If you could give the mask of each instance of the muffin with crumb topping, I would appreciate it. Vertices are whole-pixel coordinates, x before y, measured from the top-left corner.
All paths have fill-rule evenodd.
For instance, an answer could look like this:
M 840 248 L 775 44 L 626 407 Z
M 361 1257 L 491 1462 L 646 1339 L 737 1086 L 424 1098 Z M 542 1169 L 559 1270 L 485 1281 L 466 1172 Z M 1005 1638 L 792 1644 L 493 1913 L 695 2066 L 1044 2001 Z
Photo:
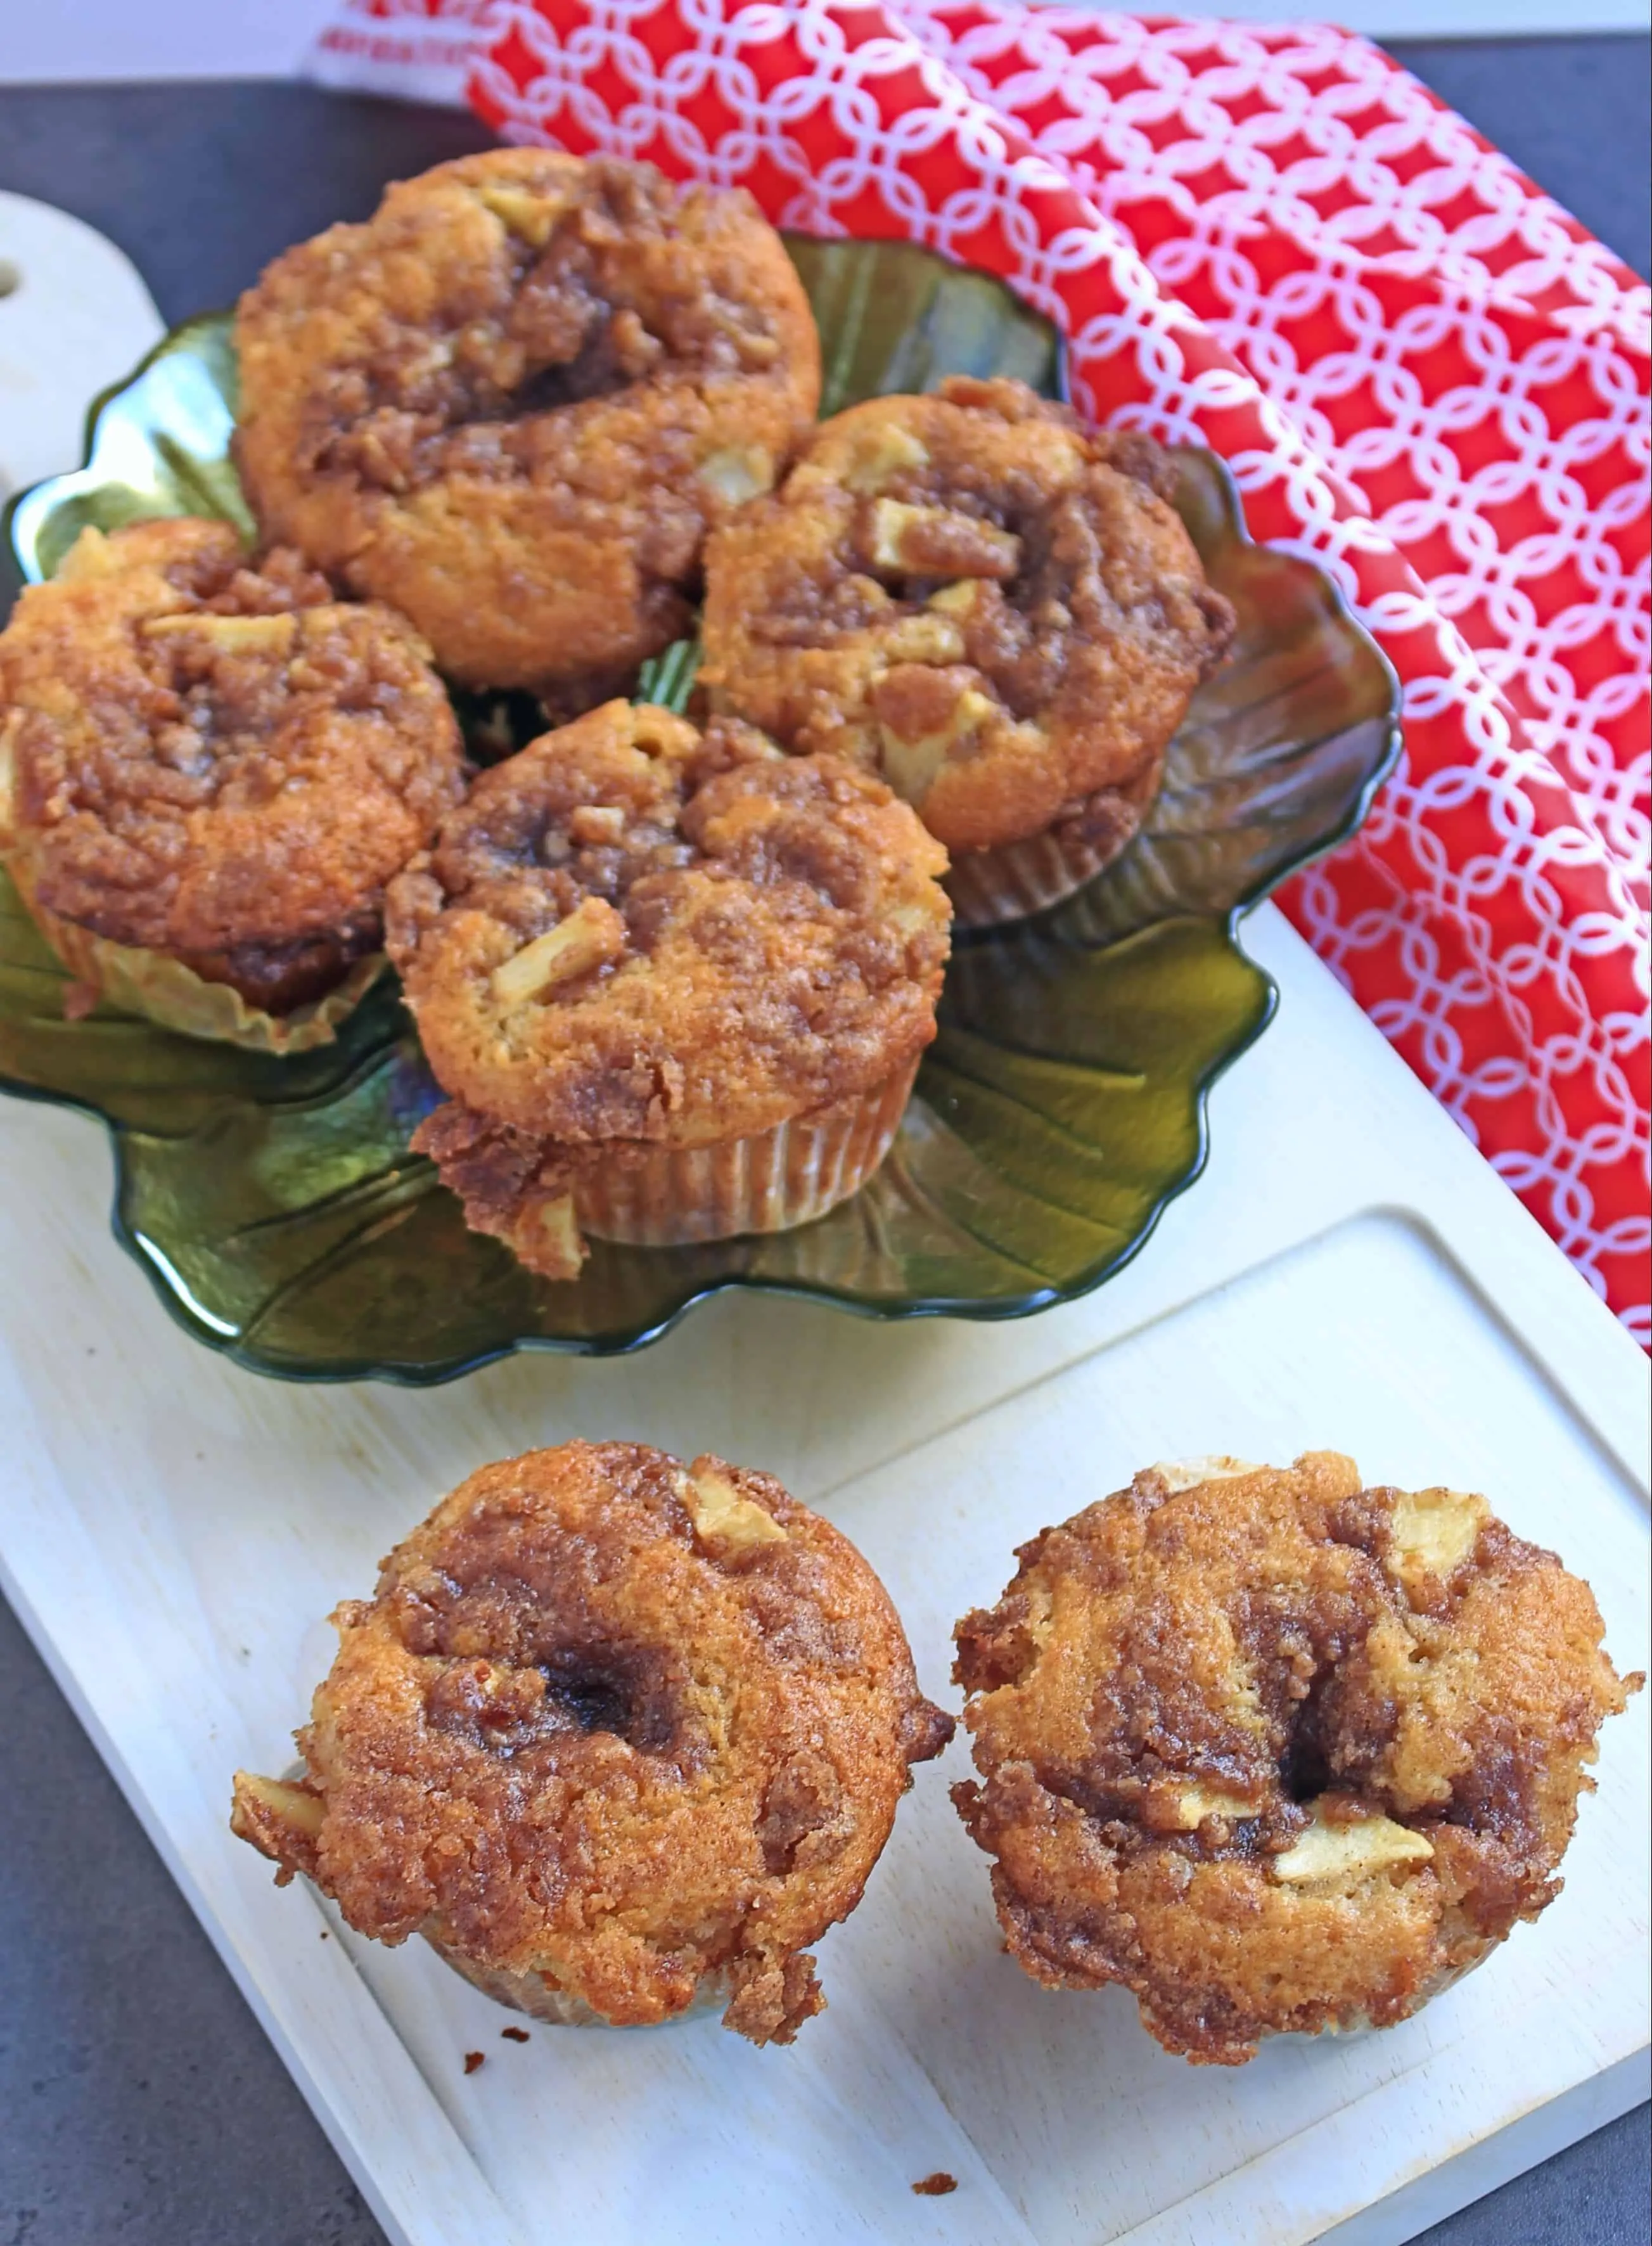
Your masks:
M 1129 1987 L 1157 2040 L 1194 2062 L 1242 2063 L 1269 2034 L 1390 2025 L 1407 2017 L 1553 1900 L 1600 1726 L 1644 1680 L 1619 1678 L 1601 1646 L 1602 1622 L 1587 1586 L 1499 1521 L 1479 1494 L 1364 1487 L 1350 1459 L 1314 1453 L 1284 1471 L 1220 1458 L 1156 1468 L 1020 1548 L 1018 1573 L 997 1604 L 958 1623 L 956 1666 L 980 1780 L 952 1789 L 968 1830 L 994 1861 L 993 1889 L 1010 1949 L 1031 1976 L 1051 1988 Z
M 472 153 L 392 186 L 366 223 L 339 225 L 281 255 L 241 300 L 235 323 L 241 393 L 235 459 L 265 535 L 292 543 L 350 591 L 392 602 L 415 622 L 446 674 L 465 685 L 565 692 L 578 682 L 587 708 L 685 630 L 707 530 L 742 500 L 767 489 L 819 405 L 819 347 L 806 296 L 778 237 L 743 190 L 670 184 L 649 165 L 520 146 Z
M 785 758 L 755 729 L 724 720 L 702 732 L 666 711 L 615 701 L 545 737 L 481 777 L 428 854 L 396 881 L 389 902 L 389 942 L 432 1068 L 449 1099 L 420 1126 L 413 1147 L 433 1156 L 472 1228 L 500 1236 L 527 1267 L 552 1280 L 577 1276 L 588 1234 L 639 1245 L 676 1244 L 786 1229 L 824 1214 L 857 1189 L 890 1148 L 935 1019 L 949 935 L 943 853 L 881 781 L 835 758 Z
M 84 1007 L 101 995 L 173 1027 L 282 1052 L 328 1038 L 382 963 L 384 891 L 461 798 L 466 769 L 456 720 L 423 643 L 402 617 L 379 604 L 344 603 L 289 549 L 249 558 L 229 524 L 180 517 L 82 534 L 52 580 L 24 590 L 0 640 L 0 856 L 47 938 L 81 981 L 74 1000 Z
M 1207 583 L 1197 551 L 1169 500 L 1176 482 L 1173 460 L 1146 436 L 1094 430 L 1017 381 L 948 378 L 931 395 L 877 397 L 821 424 L 775 493 L 749 503 L 713 534 L 707 549 L 702 681 L 717 706 L 760 725 L 790 750 L 848 755 L 882 774 L 952 854 L 949 884 L 962 925 L 1011 920 L 1060 900 L 1111 861 L 1133 836 L 1160 784 L 1166 751 L 1199 684 L 1223 661 L 1236 624 L 1229 602 Z
M 768 1477 L 706 1454 L 688 1464 L 641 1444 L 574 1442 L 480 1468 L 384 1562 L 374 1597 L 338 1608 L 339 1650 L 299 1739 L 305 1767 L 296 1780 L 235 1775 L 233 1829 L 282 1867 L 312 1878 L 358 1931 L 393 1944 L 417 1932 L 486 1994 L 554 2023 L 644 2026 L 717 2003 L 727 2025 L 758 2043 L 786 2043 L 824 2004 L 807 1947 L 857 1906 L 916 1764 L 940 1753 L 954 1726 L 920 1691 L 901 1624 L 877 1575 L 846 1538 Z

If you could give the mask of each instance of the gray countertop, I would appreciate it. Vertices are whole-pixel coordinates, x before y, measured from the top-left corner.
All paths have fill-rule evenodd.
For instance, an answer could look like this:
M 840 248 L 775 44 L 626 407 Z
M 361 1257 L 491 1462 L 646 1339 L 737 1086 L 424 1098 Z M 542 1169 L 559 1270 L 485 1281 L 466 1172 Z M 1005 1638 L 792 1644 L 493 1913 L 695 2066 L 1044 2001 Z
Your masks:
M 0 2246 L 372 2246 L 381 2234 L 14 1618 L 0 1605 Z M 0 90 L 0 187 L 60 204 L 99 227 L 133 256 L 168 320 L 232 298 L 269 256 L 332 220 L 366 214 L 384 182 L 487 141 L 468 118 L 267 83 Z M 1404 61 L 1641 272 L 1649 269 L 1649 40 L 1638 37 L 1424 44 L 1396 49 Z M 1649 2237 L 1649 2133 L 1642 2108 L 1428 2234 L 1429 2246 L 1645 2246 Z

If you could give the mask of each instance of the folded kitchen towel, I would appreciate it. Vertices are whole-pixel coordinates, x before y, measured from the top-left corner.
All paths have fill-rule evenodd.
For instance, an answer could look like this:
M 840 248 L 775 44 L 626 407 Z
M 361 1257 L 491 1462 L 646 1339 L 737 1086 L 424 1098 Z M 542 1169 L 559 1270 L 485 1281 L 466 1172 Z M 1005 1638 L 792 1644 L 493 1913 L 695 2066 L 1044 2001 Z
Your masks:
M 1405 756 L 1356 839 L 1281 891 L 1283 909 L 1630 1329 L 1652 1344 L 1648 1295 L 1649 289 L 1379 48 L 1336 28 L 1142 18 L 992 0 L 736 6 L 728 0 L 350 0 L 321 37 L 312 67 L 331 82 L 472 103 L 506 137 L 647 158 L 671 174 L 746 186 L 775 221 L 814 233 L 909 237 L 1001 275 L 1065 331 L 1077 401 L 1097 418 L 1214 447 L 1235 471 L 1253 534 L 1311 554 L 1336 577 L 1404 682 Z

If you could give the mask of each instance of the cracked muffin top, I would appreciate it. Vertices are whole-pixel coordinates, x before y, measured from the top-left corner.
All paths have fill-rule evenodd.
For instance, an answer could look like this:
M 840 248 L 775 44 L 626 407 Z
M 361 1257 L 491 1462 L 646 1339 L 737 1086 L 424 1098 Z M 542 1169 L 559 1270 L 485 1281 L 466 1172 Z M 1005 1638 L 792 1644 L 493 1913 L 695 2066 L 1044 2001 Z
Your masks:
M 930 1038 L 949 937 L 942 851 L 880 781 L 834 759 L 785 759 L 750 726 L 718 722 L 706 732 L 650 706 L 611 702 L 483 774 L 430 854 L 396 883 L 389 905 L 389 941 L 435 1076 L 455 1101 L 534 1138 L 593 1147 L 626 1139 L 686 1147 L 743 1137 L 874 1086 L 913 1060 Z
M 953 1788 L 966 1826 L 989 1855 L 1000 1918 L 1018 1962 L 1048 1986 L 1127 1985 L 1159 2042 L 1195 2061 L 1242 2062 L 1268 2033 L 1391 2022 L 1405 2016 L 1552 1899 L 1600 1725 L 1642 1680 L 1620 1681 L 1601 1648 L 1601 1619 L 1587 1586 L 1496 1520 L 1483 1497 L 1447 1489 L 1365 1488 L 1350 1459 L 1314 1453 L 1285 1471 L 1214 1460 L 1158 1468 L 1020 1548 L 1018 1573 L 999 1603 L 959 1623 L 957 1667 L 981 1783 Z
M 876 398 L 821 424 L 777 493 L 744 507 L 708 544 L 702 678 L 718 706 L 751 719 L 794 751 L 845 754 L 882 773 L 952 852 L 976 851 L 1029 838 L 1063 820 L 1122 843 L 1159 784 L 1164 752 L 1197 685 L 1224 657 L 1234 625 L 1229 604 L 1207 585 L 1196 551 L 1168 500 L 1174 470 L 1151 439 L 1084 429 L 1074 414 L 1016 382 L 953 377 L 929 396 Z
M 425 845 L 462 793 L 465 766 L 458 725 L 422 642 L 403 618 L 381 605 L 337 602 L 325 582 L 288 549 L 249 558 L 230 525 L 185 518 L 147 521 L 110 534 L 85 530 L 53 579 L 24 590 L 0 643 L 0 847 L 36 907 L 114 943 L 178 959 L 207 980 L 231 983 L 252 1005 L 281 1014 L 337 984 L 355 960 L 380 948 L 384 885 Z
M 338 1608 L 339 1652 L 299 1739 L 309 1772 L 300 1786 L 237 1775 L 235 1829 L 283 1866 L 314 1878 L 358 1930 L 391 1943 L 421 1930 L 478 1964 L 542 1976 L 615 2024 L 647 2024 L 683 2011 L 709 1974 L 731 1991 L 725 2023 L 758 2042 L 785 2041 L 823 2004 L 806 1946 L 856 1906 L 914 1763 L 940 1753 L 953 1724 L 921 1696 L 900 1620 L 873 1570 L 847 1540 L 770 1478 L 704 1455 L 690 1465 L 641 1445 L 576 1442 L 481 1468 L 385 1561 L 374 1599 Z
M 649 166 L 507 147 L 466 157 L 390 187 L 371 221 L 333 228 L 279 257 L 241 301 L 235 326 L 241 386 L 235 459 L 260 524 L 354 590 L 392 601 L 426 634 L 443 670 L 468 685 L 550 687 L 584 678 L 615 684 L 683 630 L 706 529 L 738 502 L 767 488 L 819 404 L 819 344 L 806 297 L 778 238 L 743 191 L 670 185 Z

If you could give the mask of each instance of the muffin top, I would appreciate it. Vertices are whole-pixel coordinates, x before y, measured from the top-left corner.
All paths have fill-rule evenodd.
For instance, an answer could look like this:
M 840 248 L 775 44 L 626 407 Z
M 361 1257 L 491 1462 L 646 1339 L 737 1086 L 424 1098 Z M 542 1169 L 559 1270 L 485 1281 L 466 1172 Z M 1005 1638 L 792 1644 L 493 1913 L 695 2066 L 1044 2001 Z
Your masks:
M 1032 1974 L 1053 1986 L 1129 1985 L 1161 2044 L 1195 2060 L 1241 2062 L 1268 2032 L 1397 2020 L 1552 1898 L 1600 1722 L 1625 1704 L 1588 1587 L 1496 1520 L 1482 1497 L 1446 1489 L 1364 1488 L 1350 1459 L 1315 1453 L 1285 1471 L 1218 1460 L 1156 1469 L 1021 1548 L 1018 1574 L 997 1605 L 959 1623 L 957 1668 L 982 1785 L 953 1789 L 967 1825 L 996 1861 L 993 1883 L 1012 1950 Z
M 785 759 L 751 727 L 724 721 L 705 732 L 650 706 L 615 702 L 540 739 L 481 777 L 428 856 L 394 884 L 388 908 L 389 942 L 434 1072 L 454 1099 L 518 1131 L 578 1146 L 630 1140 L 686 1147 L 746 1135 L 880 1084 L 929 1042 L 949 937 L 943 853 L 880 781 L 833 759 Z
M 704 1974 L 724 1975 L 732 1994 L 726 2023 L 758 2041 L 785 2040 L 822 2004 L 804 1947 L 853 1908 L 885 1841 L 912 1763 L 939 1753 L 953 1725 L 920 1695 L 901 1625 L 877 1576 L 846 1538 L 767 1477 L 704 1455 L 689 1465 L 642 1445 L 574 1443 L 481 1468 L 385 1561 L 375 1597 L 337 1610 L 341 1649 L 300 1740 L 309 1773 L 302 1788 L 237 1779 L 236 1829 L 284 1865 L 313 1876 L 359 1931 L 394 1943 L 423 1928 L 479 1964 L 544 1974 L 617 2024 L 645 2024 L 683 2010 Z
M 342 604 L 295 554 L 277 548 L 255 562 L 224 522 L 169 518 L 81 535 L 53 579 L 24 590 L 0 643 L 0 845 L 41 907 L 111 942 L 182 958 L 277 1011 L 314 993 L 296 986 L 320 960 L 377 948 L 384 885 L 426 842 L 462 793 L 464 761 L 457 723 L 421 642 L 404 620 L 383 606 Z
M 241 384 L 236 462 L 266 534 L 289 540 L 355 589 L 396 602 L 426 633 L 444 669 L 472 684 L 528 685 L 622 670 L 680 634 L 707 524 L 766 487 L 819 404 L 819 344 L 806 297 L 778 238 L 743 191 L 671 185 L 649 166 L 520 146 L 472 154 L 391 187 L 367 223 L 338 226 L 284 254 L 241 301 L 235 329 Z
M 1146 437 L 1092 431 L 1017 381 L 949 378 L 931 396 L 876 398 L 821 424 L 778 493 L 744 507 L 708 544 L 704 678 L 717 704 L 764 726 L 791 749 L 849 755 L 882 773 L 952 851 L 980 850 L 1041 834 L 1060 819 L 1116 828 L 1122 807 L 1137 813 L 1157 786 L 1164 751 L 1199 683 L 1224 657 L 1234 624 L 1229 604 L 1207 586 L 1196 551 L 1167 499 L 1175 480 L 1168 458 Z

